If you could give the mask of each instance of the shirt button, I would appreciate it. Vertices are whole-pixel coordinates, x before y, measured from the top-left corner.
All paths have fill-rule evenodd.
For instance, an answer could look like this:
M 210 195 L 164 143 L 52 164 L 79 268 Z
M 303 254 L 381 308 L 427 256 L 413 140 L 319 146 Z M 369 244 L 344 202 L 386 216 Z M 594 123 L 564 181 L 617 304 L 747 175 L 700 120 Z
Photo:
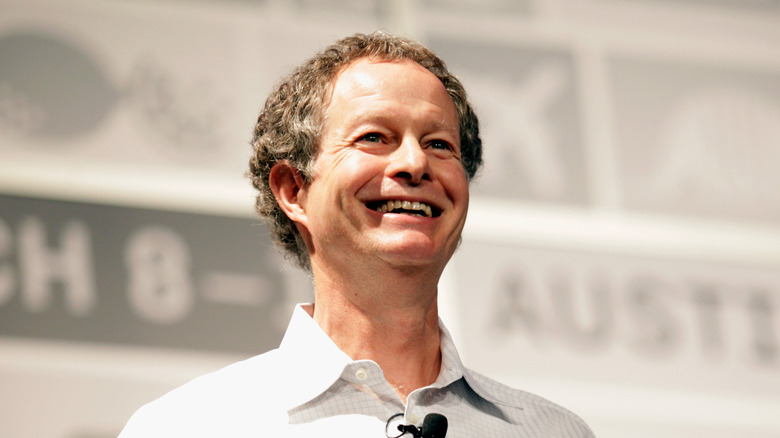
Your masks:
M 407 416 L 407 419 L 410 424 L 415 424 L 418 422 L 419 418 L 418 416 L 413 413 L 409 413 Z
M 355 373 L 355 377 L 359 380 L 361 381 L 365 381 L 368 377 L 368 371 L 363 368 L 359 368 Z

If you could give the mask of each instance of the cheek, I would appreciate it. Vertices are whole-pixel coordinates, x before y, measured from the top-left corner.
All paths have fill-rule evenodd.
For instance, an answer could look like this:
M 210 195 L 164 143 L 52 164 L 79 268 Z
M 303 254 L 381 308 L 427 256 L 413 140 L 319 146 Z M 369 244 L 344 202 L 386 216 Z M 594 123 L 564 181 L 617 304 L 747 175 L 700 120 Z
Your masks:
M 348 159 L 341 162 L 341 177 L 345 178 L 347 182 L 353 189 L 358 190 L 384 174 L 385 165 L 383 160 L 379 157 L 364 153 L 356 152 Z
M 377 158 L 358 153 L 354 153 L 341 157 L 336 161 L 329 163 L 333 165 L 323 169 L 319 176 L 324 183 L 319 189 L 318 196 L 327 207 L 343 210 L 353 209 L 356 196 L 359 200 L 364 195 L 368 197 L 376 190 L 377 183 L 381 181 L 382 167 Z
M 451 166 L 451 168 L 443 169 L 443 173 L 442 184 L 452 200 L 464 201 L 468 202 L 469 196 L 469 188 L 467 179 L 465 173 L 459 163 L 458 164 L 457 168 Z
M 317 173 L 323 181 L 327 181 L 330 186 L 346 186 L 350 182 L 361 177 L 368 165 L 368 160 L 365 159 L 362 154 L 354 150 L 341 150 L 338 152 L 321 157 L 317 164 Z

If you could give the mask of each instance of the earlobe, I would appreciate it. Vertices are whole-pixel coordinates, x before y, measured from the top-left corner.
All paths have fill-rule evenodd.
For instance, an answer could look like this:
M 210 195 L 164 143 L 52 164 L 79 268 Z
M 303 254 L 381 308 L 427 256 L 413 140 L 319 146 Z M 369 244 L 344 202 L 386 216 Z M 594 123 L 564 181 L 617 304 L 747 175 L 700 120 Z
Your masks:
M 284 213 L 293 221 L 305 225 L 306 219 L 305 208 L 301 191 L 304 187 L 305 181 L 299 171 L 285 160 L 276 163 L 272 168 L 269 177 L 269 184 L 278 204 Z

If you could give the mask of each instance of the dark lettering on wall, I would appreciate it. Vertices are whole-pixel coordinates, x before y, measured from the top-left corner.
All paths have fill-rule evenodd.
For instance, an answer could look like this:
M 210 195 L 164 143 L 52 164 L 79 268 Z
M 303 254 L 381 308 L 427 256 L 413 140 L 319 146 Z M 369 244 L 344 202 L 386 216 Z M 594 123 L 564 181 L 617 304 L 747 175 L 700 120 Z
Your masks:
M 519 326 L 533 338 L 538 338 L 542 323 L 538 299 L 535 295 L 536 291 L 532 290 L 529 279 L 524 276 L 522 271 L 511 269 L 502 273 L 499 280 L 499 289 L 494 306 L 494 324 L 501 332 L 509 332 Z
M 13 266 L 11 260 L 13 249 L 13 235 L 11 230 L 7 224 L 0 217 L 0 306 L 4 305 L 7 301 L 11 299 L 16 288 L 16 283 L 15 266 Z
M 674 353 L 680 342 L 680 326 L 672 312 L 668 298 L 668 286 L 655 277 L 645 275 L 632 278 L 626 287 L 626 306 L 627 316 L 630 322 L 629 344 L 634 350 L 647 357 L 663 357 Z
M 750 318 L 752 331 L 752 353 L 759 363 L 763 365 L 778 365 L 778 360 L 780 357 L 780 345 L 778 341 L 777 328 L 777 318 L 775 306 L 773 302 L 770 298 L 771 291 L 763 290 L 752 290 L 749 297 L 748 310 L 750 314 Z
M 741 283 L 732 276 L 727 280 L 721 280 L 717 269 L 709 276 L 697 267 L 690 275 L 678 269 L 666 271 L 658 268 L 648 271 L 638 263 L 636 271 L 610 270 L 609 265 L 569 263 L 562 261 L 550 264 L 524 263 L 510 264 L 499 271 L 488 325 L 503 336 L 520 336 L 545 349 L 557 343 L 582 353 L 598 354 L 612 348 L 625 349 L 648 360 L 667 361 L 692 355 L 713 366 L 728 360 L 774 367 L 780 366 L 780 341 L 777 312 L 780 290 L 775 289 L 773 282 L 759 288 L 749 274 L 745 274 Z
M 600 349 L 606 347 L 611 338 L 613 321 L 609 286 L 604 275 L 586 270 L 561 270 L 553 271 L 550 283 L 550 292 L 553 300 L 558 326 L 564 339 L 577 348 L 589 350 Z
M 723 352 L 724 348 L 722 321 L 723 304 L 721 295 L 715 286 L 704 284 L 691 284 L 692 296 L 692 302 L 697 312 L 699 327 L 700 344 L 705 353 L 713 357 Z

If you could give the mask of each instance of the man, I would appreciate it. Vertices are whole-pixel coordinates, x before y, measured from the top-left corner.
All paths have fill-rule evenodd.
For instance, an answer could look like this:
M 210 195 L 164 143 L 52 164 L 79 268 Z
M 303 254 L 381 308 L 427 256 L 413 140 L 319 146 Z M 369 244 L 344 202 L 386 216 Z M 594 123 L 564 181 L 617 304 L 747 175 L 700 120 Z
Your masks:
M 279 84 L 266 103 L 256 125 L 250 171 L 253 184 L 258 189 L 257 210 L 268 219 L 276 242 L 314 277 L 315 304 L 298 306 L 280 348 L 195 380 L 139 410 L 125 428 L 121 437 L 270 436 L 423 437 L 591 437 L 591 431 L 578 417 L 549 401 L 504 386 L 463 367 L 450 337 L 437 317 L 437 282 L 458 244 L 468 210 L 469 182 L 482 162 L 478 123 L 460 83 L 434 54 L 416 42 L 381 34 L 346 37 L 308 61 Z

